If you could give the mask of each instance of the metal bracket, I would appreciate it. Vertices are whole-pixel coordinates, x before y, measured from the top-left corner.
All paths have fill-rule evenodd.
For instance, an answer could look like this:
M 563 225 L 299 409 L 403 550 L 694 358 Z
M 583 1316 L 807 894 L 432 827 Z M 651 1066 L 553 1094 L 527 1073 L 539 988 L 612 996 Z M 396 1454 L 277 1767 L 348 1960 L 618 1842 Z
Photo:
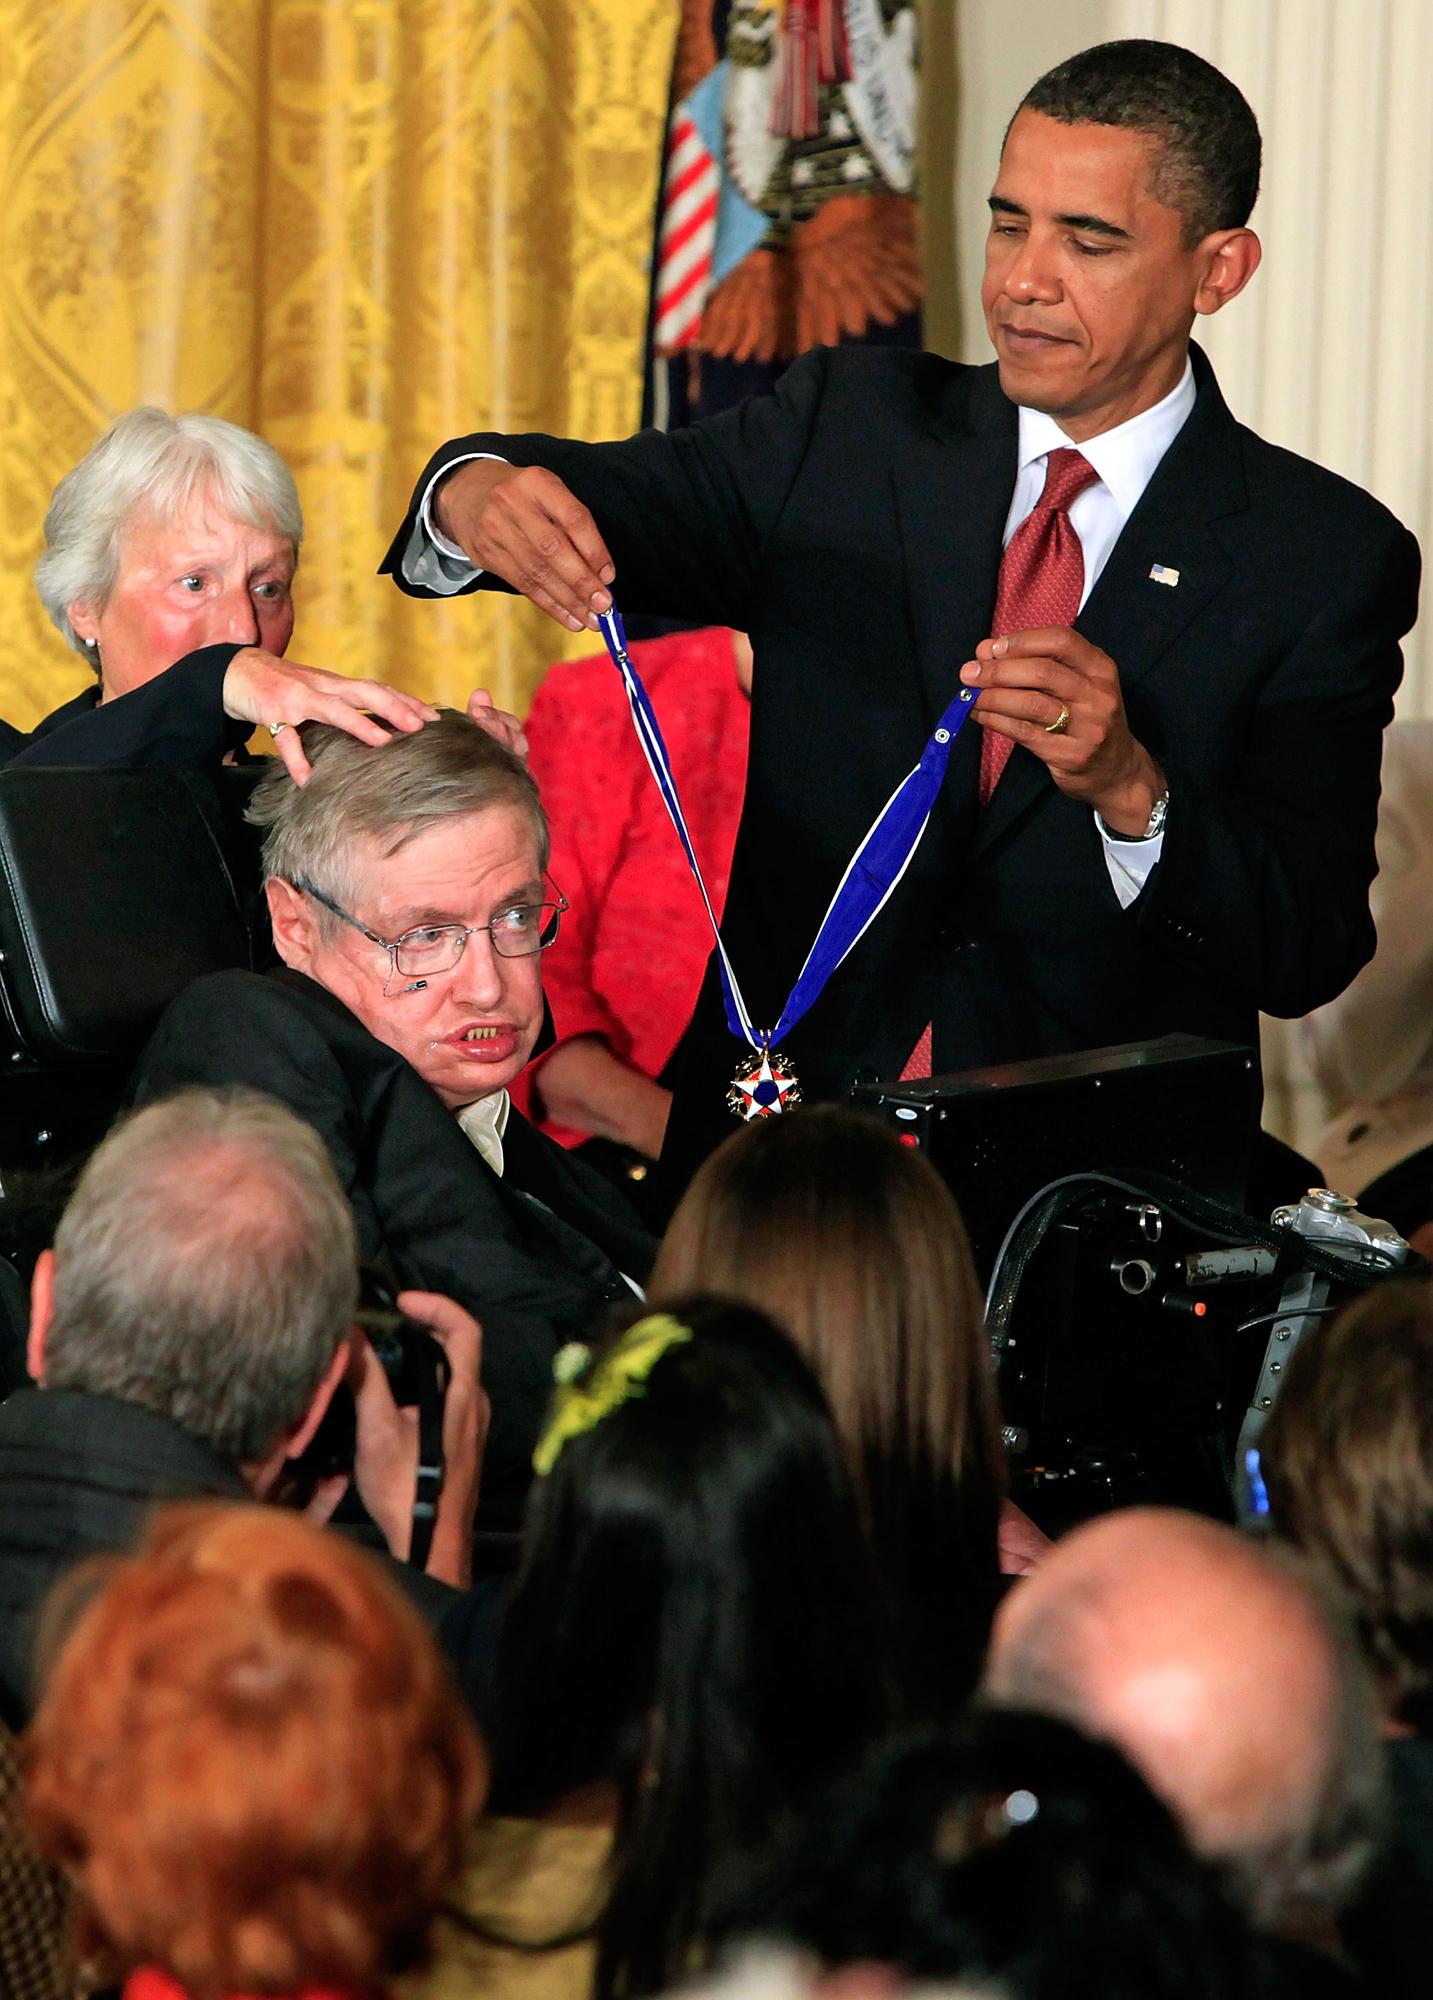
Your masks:
M 1331 1280 L 1321 1274 L 1299 1270 L 1286 1281 L 1269 1337 L 1259 1377 L 1239 1434 L 1235 1454 L 1235 1500 L 1240 1519 L 1246 1523 L 1259 1520 L 1267 1507 L 1255 1498 L 1263 1492 L 1257 1457 L 1259 1437 L 1280 1391 L 1300 1339 L 1318 1323 L 1329 1296 Z

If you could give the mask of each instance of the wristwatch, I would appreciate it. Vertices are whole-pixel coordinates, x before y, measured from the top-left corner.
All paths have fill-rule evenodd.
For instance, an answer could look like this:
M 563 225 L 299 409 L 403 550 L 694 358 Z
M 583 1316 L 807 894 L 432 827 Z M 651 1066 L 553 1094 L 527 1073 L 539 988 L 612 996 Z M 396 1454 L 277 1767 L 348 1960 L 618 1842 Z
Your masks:
M 1112 841 L 1134 843 L 1152 839 L 1162 833 L 1169 801 L 1168 790 L 1154 804 L 1147 827 L 1142 834 L 1128 834 L 1109 827 L 1098 814 L 1096 816 L 1103 831 Z

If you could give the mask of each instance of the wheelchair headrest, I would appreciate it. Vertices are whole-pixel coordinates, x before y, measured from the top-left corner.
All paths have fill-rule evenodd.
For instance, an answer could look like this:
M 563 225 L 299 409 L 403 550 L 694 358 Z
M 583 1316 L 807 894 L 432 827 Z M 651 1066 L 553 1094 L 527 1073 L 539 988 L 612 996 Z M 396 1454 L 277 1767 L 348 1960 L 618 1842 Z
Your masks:
M 218 784 L 199 773 L 164 769 L 138 770 L 25 768 L 0 771 L 0 991 L 17 1044 L 33 1059 L 67 1064 L 136 1054 L 166 1005 L 192 980 L 211 971 L 252 965 L 253 954 L 246 914 L 253 902 L 253 850 L 241 838 L 242 798 L 253 779 L 246 770 L 224 771 Z

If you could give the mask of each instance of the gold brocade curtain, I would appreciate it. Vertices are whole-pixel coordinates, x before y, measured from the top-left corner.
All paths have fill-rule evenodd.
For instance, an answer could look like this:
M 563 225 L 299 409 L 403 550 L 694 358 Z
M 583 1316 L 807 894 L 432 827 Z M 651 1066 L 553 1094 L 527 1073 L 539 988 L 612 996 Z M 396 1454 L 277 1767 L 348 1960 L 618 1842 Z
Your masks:
M 623 435 L 638 423 L 648 261 L 678 0 L 0 0 L 0 521 L 0 714 L 25 728 L 88 681 L 88 670 L 48 626 L 29 578 L 51 489 L 114 414 L 138 402 L 213 412 L 261 432 L 282 451 L 297 476 L 307 522 L 292 656 L 460 703 L 479 681 L 520 709 L 564 635 L 525 604 L 492 596 L 416 605 L 373 574 L 423 461 L 441 440 L 475 428 L 541 429 L 594 438 Z

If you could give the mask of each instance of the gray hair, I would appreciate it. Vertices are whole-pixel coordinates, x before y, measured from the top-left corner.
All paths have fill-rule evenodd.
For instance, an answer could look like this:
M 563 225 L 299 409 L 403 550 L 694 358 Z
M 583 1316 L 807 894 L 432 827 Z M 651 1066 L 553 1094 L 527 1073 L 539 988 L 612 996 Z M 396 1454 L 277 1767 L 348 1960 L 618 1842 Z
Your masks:
M 99 609 L 107 602 L 117 577 L 122 537 L 132 515 L 143 509 L 172 521 L 207 496 L 229 517 L 285 535 L 297 550 L 303 535 L 302 511 L 292 473 L 274 447 L 252 433 L 215 416 L 189 412 L 172 418 L 158 408 L 141 406 L 120 416 L 57 485 L 43 524 L 47 547 L 34 568 L 35 585 L 48 615 L 70 645 L 98 668 L 98 649 L 80 638 L 70 622 L 69 607 L 77 604 Z
M 141 1109 L 114 1128 L 87 1165 L 55 1235 L 54 1308 L 45 1343 L 45 1387 L 105 1395 L 165 1414 L 238 1463 L 261 1461 L 302 1418 L 353 1321 L 358 1302 L 356 1237 L 351 1211 L 318 1134 L 285 1107 L 252 1091 L 193 1089 Z
M 466 715 L 447 709 L 416 733 L 395 733 L 383 746 L 368 746 L 330 724 L 305 725 L 301 735 L 312 775 L 299 787 L 277 758 L 255 788 L 246 818 L 267 830 L 262 852 L 264 878 L 310 884 L 335 901 L 348 905 L 355 892 L 353 843 L 364 838 L 377 842 L 387 857 L 435 825 L 500 806 L 514 805 L 529 815 L 543 870 L 551 851 L 547 822 L 535 782 L 521 761 Z M 322 934 L 332 938 L 340 922 L 320 906 L 317 913 Z

